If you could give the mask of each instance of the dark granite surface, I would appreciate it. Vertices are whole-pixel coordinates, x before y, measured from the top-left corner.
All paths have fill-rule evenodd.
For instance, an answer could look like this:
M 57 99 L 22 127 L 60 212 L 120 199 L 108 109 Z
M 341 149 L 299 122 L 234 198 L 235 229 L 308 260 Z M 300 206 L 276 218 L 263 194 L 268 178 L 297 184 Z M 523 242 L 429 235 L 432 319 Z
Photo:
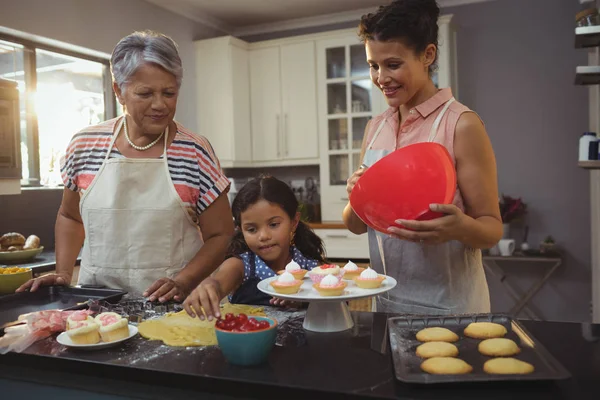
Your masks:
M 0 357 L 0 383 L 26 380 L 48 385 L 62 386 L 64 390 L 84 389 L 91 392 L 145 398 L 164 398 L 201 395 L 205 398 L 265 398 L 278 397 L 307 399 L 314 396 L 331 398 L 432 399 L 575 399 L 598 398 L 596 379 L 600 378 L 600 342 L 593 341 L 589 325 L 569 323 L 522 321 L 524 326 L 572 373 L 572 378 L 555 382 L 515 382 L 464 384 L 457 383 L 432 386 L 403 384 L 395 379 L 386 331 L 386 321 L 389 315 L 380 313 L 352 313 L 356 324 L 352 330 L 340 333 L 321 334 L 304 331 L 301 327 L 303 312 L 289 313 L 270 308 L 267 312 L 282 322 L 279 329 L 278 342 L 265 365 L 254 367 L 237 367 L 228 364 L 217 347 L 190 348 L 172 348 L 136 337 L 116 348 L 90 352 L 69 350 L 59 344 L 52 338 L 36 343 L 22 354 L 8 354 Z M 598 326 L 591 326 L 599 332 Z
M 32 259 L 22 262 L 10 263 L 10 266 L 28 267 L 32 269 L 34 274 L 38 274 L 55 270 L 56 264 L 56 257 L 55 253 L 53 249 L 44 249 L 39 255 Z M 76 265 L 80 265 L 80 256 L 77 260 Z M 5 264 L 0 263 L 0 267 L 5 266 Z

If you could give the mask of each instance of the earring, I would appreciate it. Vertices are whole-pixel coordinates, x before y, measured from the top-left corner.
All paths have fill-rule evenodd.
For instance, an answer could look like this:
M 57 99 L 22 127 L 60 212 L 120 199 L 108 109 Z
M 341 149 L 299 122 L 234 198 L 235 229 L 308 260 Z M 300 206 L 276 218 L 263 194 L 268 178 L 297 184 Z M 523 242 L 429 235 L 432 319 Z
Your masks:
M 296 232 L 292 231 L 290 234 L 290 246 L 292 246 L 295 244 L 294 237 L 294 233 Z

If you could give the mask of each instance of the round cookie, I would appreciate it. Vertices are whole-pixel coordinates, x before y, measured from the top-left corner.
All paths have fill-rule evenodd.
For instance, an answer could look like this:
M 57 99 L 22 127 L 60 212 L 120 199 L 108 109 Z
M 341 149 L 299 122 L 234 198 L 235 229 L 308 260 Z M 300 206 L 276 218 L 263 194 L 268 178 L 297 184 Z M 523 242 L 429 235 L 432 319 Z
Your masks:
M 534 372 L 534 367 L 530 364 L 526 362 L 513 358 L 495 358 L 485 362 L 483 366 L 483 370 L 487 373 L 492 374 L 528 374 Z
M 465 336 L 477 339 L 481 339 L 498 338 L 505 336 L 507 332 L 506 328 L 500 324 L 488 322 L 474 322 L 476 323 L 471 323 L 465 328 L 464 332 Z
M 498 357 L 511 356 L 520 353 L 520 349 L 516 343 L 510 339 L 504 338 L 493 338 L 484 340 L 479 343 L 478 348 L 479 352 L 484 355 Z
M 462 360 L 457 358 L 449 357 L 433 357 L 424 361 L 421 365 L 421 369 L 426 372 L 432 374 L 466 374 L 471 372 L 473 368 L 469 364 Z
M 438 327 L 431 327 L 420 330 L 416 335 L 416 340 L 423 342 L 431 342 L 435 341 L 442 342 L 454 342 L 458 341 L 459 337 L 453 332 L 446 328 Z
M 416 351 L 416 355 L 422 358 L 443 357 L 456 357 L 459 353 L 457 347 L 453 344 L 446 342 L 427 342 L 422 344 L 417 347 Z

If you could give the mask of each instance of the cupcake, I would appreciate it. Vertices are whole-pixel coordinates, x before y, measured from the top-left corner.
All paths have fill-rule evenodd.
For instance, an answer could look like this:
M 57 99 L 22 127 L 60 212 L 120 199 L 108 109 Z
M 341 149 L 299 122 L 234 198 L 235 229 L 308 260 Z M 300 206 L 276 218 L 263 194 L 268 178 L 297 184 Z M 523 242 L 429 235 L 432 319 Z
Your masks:
M 313 268 L 308 274 L 313 283 L 319 283 L 322 279 L 328 275 L 333 275 L 339 279 L 344 275 L 344 270 L 338 266 L 334 264 L 326 264 L 319 267 Z
M 129 337 L 129 329 L 127 320 L 122 317 L 118 314 L 113 312 L 104 312 L 95 317 L 95 321 L 100 327 L 99 331 L 103 342 L 111 342 Z
M 338 278 L 334 275 L 331 274 L 326 276 L 318 283 L 314 283 L 313 286 L 319 293 L 322 296 L 338 296 L 342 295 L 347 285 L 347 283 Z
M 301 268 L 299 264 L 292 260 L 291 262 L 286 265 L 285 270 L 278 271 L 279 276 L 280 275 L 287 271 L 293 275 L 295 279 L 299 279 L 299 280 L 303 279 L 305 275 L 307 272 L 307 270 Z
M 84 345 L 97 344 L 100 340 L 99 325 L 94 322 L 94 320 L 84 320 L 77 322 L 73 323 L 71 328 L 66 331 L 68 336 L 74 344 Z
M 277 279 L 270 282 L 270 284 L 277 293 L 284 294 L 294 294 L 298 292 L 302 284 L 302 280 L 296 279 L 290 272 L 284 271 Z
M 352 280 L 363 272 L 365 268 L 361 268 L 357 266 L 354 262 L 350 261 L 348 261 L 348 263 L 343 267 L 344 273 L 343 278 L 347 280 Z
M 72 313 L 67 319 L 66 324 L 66 328 L 67 330 L 71 329 L 80 322 L 87 321 L 94 321 L 94 320 L 89 314 L 87 310 L 80 310 Z
M 385 275 L 380 275 L 369 267 L 359 274 L 361 275 L 354 278 L 354 282 L 359 288 L 370 289 L 378 288 L 382 283 L 385 278 Z

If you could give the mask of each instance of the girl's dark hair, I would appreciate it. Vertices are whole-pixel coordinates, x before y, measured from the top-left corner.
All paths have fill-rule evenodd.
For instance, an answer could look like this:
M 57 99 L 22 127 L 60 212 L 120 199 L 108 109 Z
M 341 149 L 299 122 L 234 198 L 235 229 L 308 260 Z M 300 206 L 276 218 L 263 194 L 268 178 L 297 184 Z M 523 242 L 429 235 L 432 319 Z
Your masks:
M 376 13 L 370 13 L 362 16 L 358 30 L 358 35 L 363 42 L 370 40 L 384 41 L 395 40 L 400 40 L 419 54 L 423 52 L 430 43 L 438 47 L 438 27 L 437 22 L 440 10 L 435 0 L 395 0 L 388 5 L 379 7 Z M 430 68 L 430 74 L 437 59 L 436 51 L 436 59 Z
M 257 178 L 253 179 L 243 186 L 236 196 L 232 204 L 232 211 L 236 228 L 234 235 L 230 243 L 228 251 L 228 257 L 236 256 L 245 252 L 250 251 L 243 237 L 241 226 L 241 213 L 248 209 L 252 205 L 263 199 L 271 203 L 279 205 L 292 220 L 295 218 L 299 205 L 298 201 L 291 189 L 287 184 L 269 175 L 262 175 Z M 322 241 L 312 230 L 308 225 L 301 221 L 299 221 L 294 237 L 295 245 L 302 254 L 321 263 L 325 263 L 325 252 Z

